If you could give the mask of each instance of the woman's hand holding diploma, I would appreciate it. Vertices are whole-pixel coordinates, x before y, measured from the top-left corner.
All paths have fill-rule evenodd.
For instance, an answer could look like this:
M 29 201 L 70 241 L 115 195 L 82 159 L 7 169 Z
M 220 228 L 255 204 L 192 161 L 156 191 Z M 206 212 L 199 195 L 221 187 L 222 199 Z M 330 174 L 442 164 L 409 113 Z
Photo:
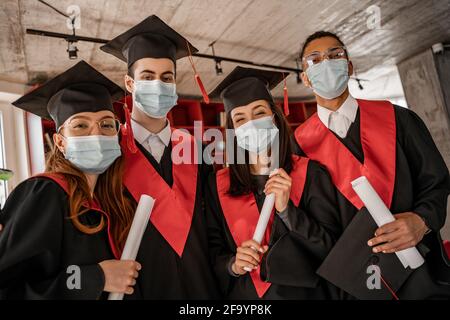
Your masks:
M 231 267 L 233 272 L 238 275 L 243 275 L 248 272 L 250 272 L 257 268 L 260 262 L 261 256 L 268 250 L 268 246 L 262 246 L 253 240 L 247 240 L 242 243 L 237 249 L 235 260 Z
M 138 276 L 138 272 L 141 268 L 141 266 L 138 262 L 130 260 L 106 260 L 99 263 L 100 267 L 102 268 L 105 278 L 105 282 L 104 291 L 112 293 L 121 293 L 131 295 L 134 291 L 133 287 L 136 283 L 136 279 Z
M 242 275 L 257 269 L 261 259 L 261 257 L 268 249 L 267 245 L 263 246 L 253 239 L 243 242 L 237 249 L 237 253 L 235 258 L 235 262 L 231 265 L 232 270 L 235 274 Z M 288 174 L 282 169 L 276 169 L 269 175 L 269 179 L 266 184 L 264 191 L 266 195 L 273 194 L 275 195 L 275 207 L 278 212 L 284 211 L 287 207 L 289 200 L 292 180 Z
M 117 277 L 125 277 L 120 279 L 124 280 L 129 285 L 133 286 L 137 277 L 137 271 L 141 269 L 141 265 L 134 261 L 136 259 L 141 242 L 150 217 L 155 201 L 152 197 L 142 194 L 139 201 L 132 224 L 129 231 L 122 253 L 120 263 L 124 263 L 124 268 L 123 272 L 118 272 L 114 275 Z M 123 300 L 123 292 L 111 292 L 108 298 L 110 300 Z M 130 294 L 133 292 L 129 287 L 125 293 Z M 122 281 L 121 285 L 123 285 Z
M 287 207 L 289 201 L 292 182 L 291 178 L 286 172 L 286 171 L 281 168 L 273 171 L 270 175 L 265 187 L 264 191 L 266 195 L 273 193 L 275 194 L 275 209 L 279 212 L 284 211 Z

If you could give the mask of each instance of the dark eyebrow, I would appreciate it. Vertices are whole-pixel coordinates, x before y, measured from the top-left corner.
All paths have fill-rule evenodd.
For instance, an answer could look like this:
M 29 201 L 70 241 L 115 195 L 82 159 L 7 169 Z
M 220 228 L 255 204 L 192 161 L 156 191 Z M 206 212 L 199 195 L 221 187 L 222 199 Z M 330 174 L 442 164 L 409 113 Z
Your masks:
M 260 107 L 264 108 L 265 110 L 266 108 L 264 105 L 260 104 L 261 105 L 257 105 L 252 108 L 252 111 Z
M 245 114 L 242 112 L 238 112 L 236 113 L 231 117 L 233 118 L 237 116 Z
M 336 47 L 331 47 L 326 50 L 332 50 L 340 48 L 345 49 L 343 46 L 334 46 Z
M 77 115 L 75 116 L 69 120 L 72 120 L 82 118 L 82 119 L 91 120 L 91 118 L 86 116 L 81 115 Z M 112 116 L 108 116 L 110 115 L 106 116 L 103 116 L 99 121 L 103 120 L 107 118 L 109 118 L 116 119 Z
M 154 71 L 146 69 L 147 70 L 142 70 L 140 73 L 140 74 L 145 73 L 156 74 Z
M 256 109 L 261 107 L 265 109 L 267 108 L 264 105 L 260 104 L 255 106 L 252 109 L 252 111 Z M 245 114 L 242 112 L 238 112 L 234 114 L 233 117 L 233 118 L 237 116 Z
M 70 121 L 76 119 L 81 118 L 85 119 L 90 120 L 90 118 L 86 116 L 81 115 L 77 115 L 73 117 L 70 119 Z
M 145 73 L 149 73 L 155 75 L 156 73 L 156 72 L 151 70 L 145 69 L 147 70 L 143 70 L 139 73 L 141 74 Z M 169 74 L 174 75 L 174 72 L 170 71 L 166 71 L 162 73 L 162 75 L 166 75 Z
M 105 116 L 101 118 L 100 121 L 108 118 L 115 119 L 113 116 Z
M 321 53 L 321 51 L 316 50 L 314 51 L 313 51 L 307 54 L 309 55 L 314 54 Z
M 340 45 L 335 45 L 337 46 L 330 47 L 325 50 L 326 51 L 332 50 L 340 48 L 344 48 L 345 49 L 344 47 Z M 321 51 L 316 50 L 314 51 L 313 51 L 307 55 L 318 53 L 321 53 Z

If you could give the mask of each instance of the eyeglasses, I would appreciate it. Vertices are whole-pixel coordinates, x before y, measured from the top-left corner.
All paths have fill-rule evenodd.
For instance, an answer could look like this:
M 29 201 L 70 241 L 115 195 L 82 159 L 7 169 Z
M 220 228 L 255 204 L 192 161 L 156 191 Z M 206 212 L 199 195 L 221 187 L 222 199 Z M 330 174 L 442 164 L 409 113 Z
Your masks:
M 318 64 L 324 60 L 326 58 L 330 60 L 335 59 L 340 59 L 347 58 L 347 54 L 346 49 L 343 45 L 339 47 L 329 48 L 328 50 L 324 52 L 320 52 L 316 51 L 306 56 L 302 59 L 304 63 L 306 63 L 308 67 L 312 66 L 313 65 Z
M 112 118 L 106 118 L 99 121 L 95 121 L 81 118 L 75 118 L 71 120 L 67 123 L 63 125 L 59 128 L 58 133 L 65 126 L 69 131 L 70 135 L 75 136 L 85 136 L 90 135 L 95 125 L 97 125 L 101 134 L 107 136 L 113 136 L 118 134 L 120 126 L 120 121 L 111 117 Z

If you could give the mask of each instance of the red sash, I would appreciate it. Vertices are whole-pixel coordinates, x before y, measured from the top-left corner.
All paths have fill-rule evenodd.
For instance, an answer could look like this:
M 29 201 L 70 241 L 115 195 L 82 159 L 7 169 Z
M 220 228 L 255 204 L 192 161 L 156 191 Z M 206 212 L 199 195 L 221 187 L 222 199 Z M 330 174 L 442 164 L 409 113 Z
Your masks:
M 316 160 L 323 164 L 329 171 L 333 182 L 337 188 L 356 208 L 361 209 L 364 205 L 351 187 L 351 181 L 363 175 L 366 176 L 385 203 L 389 208 L 392 201 L 395 180 L 396 162 L 396 126 L 394 109 L 391 103 L 387 101 L 379 101 L 357 100 L 360 112 L 361 141 L 364 155 L 364 164 L 361 164 L 347 148 L 320 120 L 316 113 L 295 131 L 295 137 L 300 146 L 309 158 Z
M 247 240 L 252 239 L 260 215 L 258 209 L 255 198 L 253 194 L 243 195 L 238 197 L 234 197 L 228 194 L 230 184 L 229 169 L 225 168 L 217 172 L 216 178 L 218 194 L 222 210 L 236 246 Z M 290 175 L 292 179 L 292 184 L 290 198 L 296 207 L 299 205 L 302 195 L 306 178 L 307 171 L 308 159 L 293 155 L 293 169 Z M 260 277 L 260 267 L 249 274 L 260 298 L 264 295 L 271 285 L 271 283 L 262 281 Z M 265 245 L 269 243 L 274 215 L 272 211 L 272 215 L 265 233 L 262 245 Z
M 150 220 L 152 223 L 177 254 L 181 258 L 185 246 L 191 225 L 196 198 L 197 179 L 198 167 L 192 160 L 190 164 L 183 163 L 179 164 L 173 164 L 172 170 L 173 176 L 173 184 L 172 189 L 163 179 L 140 150 L 134 153 L 129 150 L 126 143 L 126 139 L 121 139 L 122 153 L 125 159 L 125 163 L 124 184 L 136 201 L 138 202 L 142 194 L 146 194 L 154 198 L 155 202 Z M 192 155 L 196 158 L 197 146 L 195 140 L 190 134 L 177 130 L 172 132 L 172 153 L 177 145 L 184 150 L 191 150 Z
M 116 259 L 120 259 L 121 254 L 115 245 L 111 234 L 111 230 L 109 214 L 101 210 L 100 205 L 96 202 L 88 203 L 87 201 L 82 205 L 86 208 L 90 210 L 96 211 L 102 214 L 106 217 L 107 223 L 107 229 L 109 244 L 112 251 Z M 33 178 L 40 178 L 40 177 L 49 179 L 53 181 L 59 185 L 68 195 L 69 193 L 69 188 L 67 182 L 62 174 L 54 173 L 48 173 L 48 172 L 33 176 Z

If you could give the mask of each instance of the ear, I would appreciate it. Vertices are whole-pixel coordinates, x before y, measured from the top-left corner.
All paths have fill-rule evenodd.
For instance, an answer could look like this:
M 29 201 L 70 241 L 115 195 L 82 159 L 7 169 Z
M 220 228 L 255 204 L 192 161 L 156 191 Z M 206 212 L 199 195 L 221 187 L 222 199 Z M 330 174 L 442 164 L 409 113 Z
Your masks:
M 348 66 L 349 76 L 352 76 L 354 71 L 352 61 L 349 60 L 348 62 Z
M 302 72 L 300 76 L 301 76 L 302 81 L 306 87 L 310 88 L 312 87 L 308 77 L 307 76 L 306 72 Z
M 125 86 L 128 92 L 133 93 L 134 91 L 134 80 L 129 75 L 125 75 L 124 78 L 124 80 Z
M 65 141 L 63 137 L 59 134 L 58 133 L 54 133 L 53 136 L 53 141 L 55 146 L 64 154 L 65 152 Z

